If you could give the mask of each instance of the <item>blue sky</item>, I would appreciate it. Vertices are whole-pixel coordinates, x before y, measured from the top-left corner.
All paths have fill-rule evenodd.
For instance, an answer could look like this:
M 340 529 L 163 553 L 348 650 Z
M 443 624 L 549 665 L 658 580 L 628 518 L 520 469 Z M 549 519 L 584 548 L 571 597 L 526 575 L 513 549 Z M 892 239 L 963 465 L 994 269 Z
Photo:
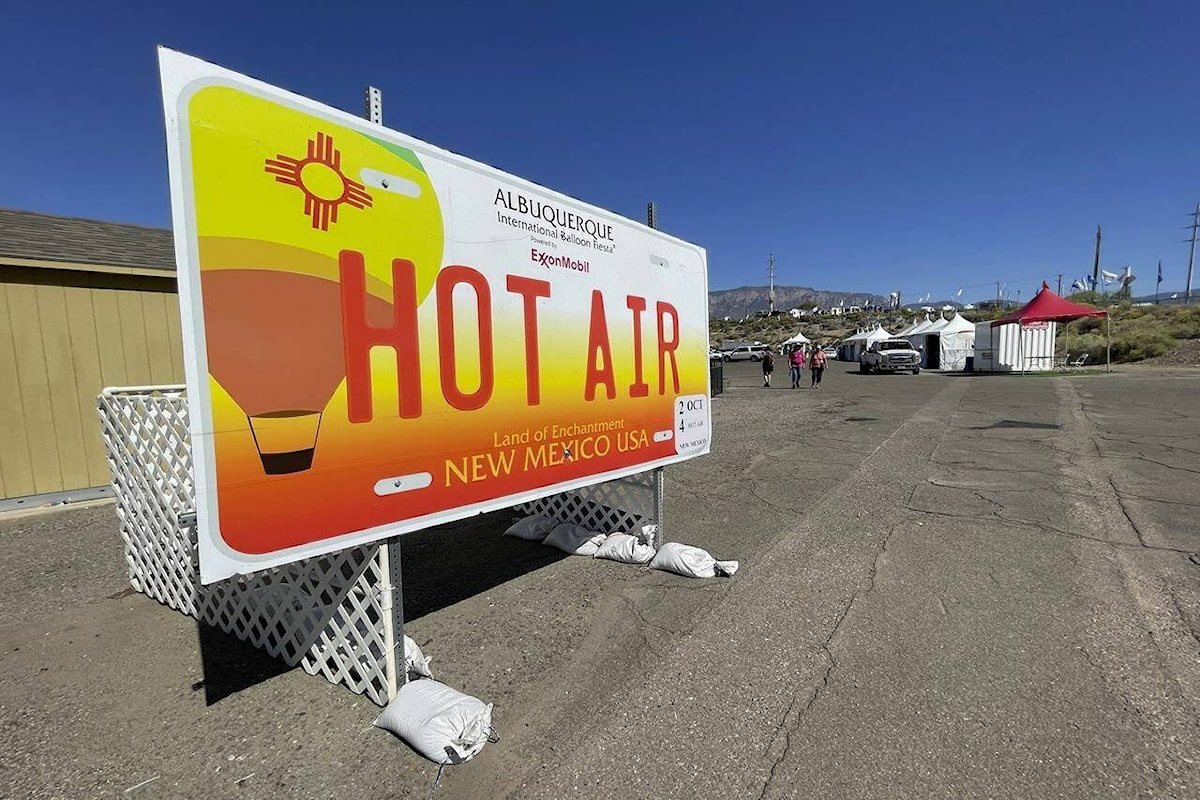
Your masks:
M 1027 298 L 1041 281 L 1090 273 L 1095 226 L 1105 225 L 1103 265 L 1113 271 L 1132 263 L 1139 292 L 1153 292 L 1155 263 L 1164 260 L 1164 290 L 1177 291 L 1185 282 L 1187 214 L 1200 199 L 1200 3 L 782 3 L 778 5 L 689 3 L 485 4 L 299 3 L 253 3 L 156 4 L 20 3 L 6 10 L 0 45 L 0 206 L 164 226 L 170 221 L 155 46 L 162 43 L 338 107 L 359 111 L 363 86 L 371 82 L 384 90 L 386 125 L 639 220 L 651 198 L 659 204 L 660 228 L 708 247 L 711 288 L 764 284 L 767 254 L 774 252 L 780 284 L 946 298 L 964 286 L 964 300 L 994 297 L 997 279 Z

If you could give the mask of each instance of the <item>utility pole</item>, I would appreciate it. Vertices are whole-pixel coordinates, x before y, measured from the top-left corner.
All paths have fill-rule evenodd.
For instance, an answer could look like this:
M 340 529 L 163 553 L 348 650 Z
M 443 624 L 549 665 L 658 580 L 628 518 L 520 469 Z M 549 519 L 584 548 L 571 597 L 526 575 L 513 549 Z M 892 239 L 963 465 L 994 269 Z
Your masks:
M 996 280 L 996 307 L 997 309 L 1001 308 L 1001 282 Z
M 773 314 L 775 309 L 775 297 L 774 282 L 775 274 L 774 259 L 773 254 L 769 254 L 768 265 L 769 291 L 768 299 L 769 301 L 769 314 Z
M 1100 279 L 1100 254 L 1102 233 L 1100 224 L 1097 227 L 1095 253 L 1093 274 L 1091 287 L 1093 292 Z
M 1185 295 L 1185 302 L 1190 303 L 1192 296 L 1192 283 L 1195 258 L 1197 235 L 1197 229 L 1200 228 L 1200 203 L 1198 203 L 1193 216 L 1193 222 L 1191 226 L 1192 235 L 1190 241 L 1190 248 Z
M 1062 276 L 1059 272 L 1057 280 L 1057 294 L 1062 295 Z

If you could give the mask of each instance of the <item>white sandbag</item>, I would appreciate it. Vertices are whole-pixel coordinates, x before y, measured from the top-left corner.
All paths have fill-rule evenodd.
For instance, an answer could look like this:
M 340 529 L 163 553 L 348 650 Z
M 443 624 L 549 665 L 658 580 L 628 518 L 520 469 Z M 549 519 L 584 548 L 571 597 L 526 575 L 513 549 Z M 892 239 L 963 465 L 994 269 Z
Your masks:
M 558 523 L 552 519 L 537 515 L 529 515 L 515 522 L 505 531 L 503 535 L 534 541 L 542 541 Z
M 406 670 L 411 681 L 414 677 L 433 678 L 429 665 L 431 658 L 424 655 L 420 647 L 407 634 L 404 638 L 404 647 Z
M 653 547 L 646 543 L 638 536 L 622 533 L 615 533 L 608 536 L 596 553 L 594 557 L 607 559 L 630 564 L 647 564 L 654 558 L 656 552 Z
M 492 706 L 434 680 L 425 679 L 407 682 L 375 721 L 374 725 L 395 734 L 428 759 L 440 764 L 456 764 L 470 759 L 482 750 L 492 732 L 491 727 Z
M 719 575 L 730 576 L 735 574 L 739 565 L 737 561 L 718 561 L 704 549 L 672 542 L 664 544 L 654 557 L 649 566 L 655 569 L 660 569 L 688 577 L 709 578 Z
M 561 523 L 554 528 L 542 543 L 556 547 L 570 554 L 585 556 L 594 556 L 607 537 L 607 534 L 594 532 L 573 523 Z

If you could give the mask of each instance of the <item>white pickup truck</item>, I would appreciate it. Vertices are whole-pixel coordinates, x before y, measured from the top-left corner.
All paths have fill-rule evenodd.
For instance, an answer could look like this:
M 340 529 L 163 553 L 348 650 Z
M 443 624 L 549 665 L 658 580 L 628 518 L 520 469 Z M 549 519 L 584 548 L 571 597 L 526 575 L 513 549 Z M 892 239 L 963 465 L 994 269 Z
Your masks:
M 860 372 L 910 371 L 915 375 L 920 373 L 921 354 L 911 346 L 908 340 L 901 338 L 894 338 L 874 342 L 860 355 L 859 364 Z

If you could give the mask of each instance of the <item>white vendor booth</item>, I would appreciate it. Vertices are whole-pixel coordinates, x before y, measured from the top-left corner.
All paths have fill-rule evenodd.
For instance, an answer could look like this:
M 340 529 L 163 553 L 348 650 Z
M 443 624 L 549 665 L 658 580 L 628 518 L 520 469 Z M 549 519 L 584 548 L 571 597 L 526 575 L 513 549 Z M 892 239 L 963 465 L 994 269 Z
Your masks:
M 927 326 L 908 336 L 909 341 L 921 354 L 921 367 L 927 369 L 940 369 L 940 351 L 938 335 L 947 322 L 939 313 L 938 317 Z
M 1007 372 L 1048 371 L 1054 369 L 1054 347 L 1057 324 L 1084 317 L 1108 317 L 1107 311 L 1065 300 L 1050 290 L 1047 283 L 1043 282 L 1041 289 L 1028 304 L 1016 311 L 990 323 L 979 323 L 976 328 L 974 368 L 978 371 Z
M 992 322 L 983 322 L 975 324 L 974 341 L 974 371 L 995 372 L 1028 372 L 1047 371 L 1053 369 L 1053 358 L 1057 323 L 1042 321 L 1022 324 L 1013 323 L 994 326 Z
M 924 339 L 923 358 L 922 366 L 926 369 L 946 371 L 961 371 L 965 369 L 967 356 L 973 354 L 976 335 L 976 325 L 963 317 L 956 312 L 952 317 L 935 324 L 924 333 L 917 335 Z

